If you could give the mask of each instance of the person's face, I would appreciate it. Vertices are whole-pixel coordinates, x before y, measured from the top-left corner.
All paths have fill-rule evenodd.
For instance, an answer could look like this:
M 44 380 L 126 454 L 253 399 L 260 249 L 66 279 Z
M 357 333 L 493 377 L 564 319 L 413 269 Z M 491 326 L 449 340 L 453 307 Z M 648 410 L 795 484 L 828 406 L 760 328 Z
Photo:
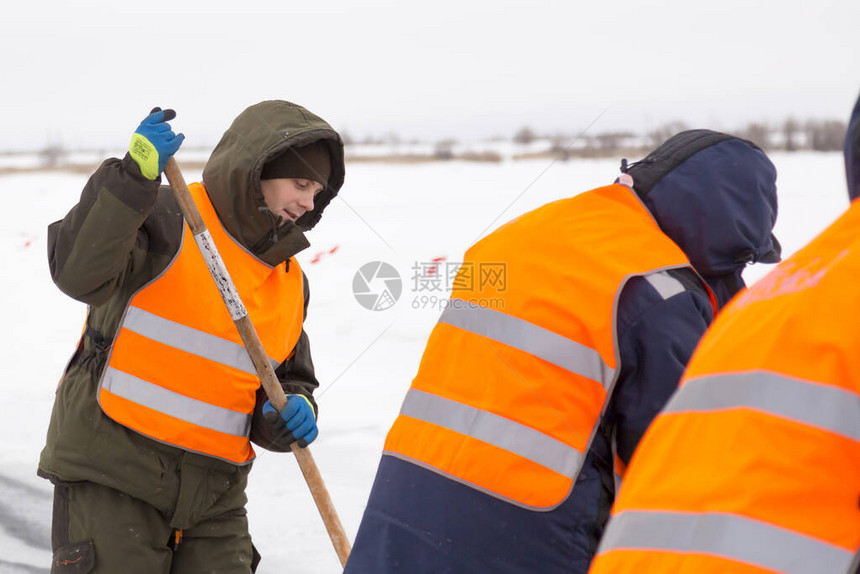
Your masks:
M 261 189 L 266 205 L 271 212 L 283 218 L 295 221 L 305 213 L 314 209 L 314 197 L 324 189 L 323 185 L 317 182 L 305 179 L 283 178 L 261 180 Z

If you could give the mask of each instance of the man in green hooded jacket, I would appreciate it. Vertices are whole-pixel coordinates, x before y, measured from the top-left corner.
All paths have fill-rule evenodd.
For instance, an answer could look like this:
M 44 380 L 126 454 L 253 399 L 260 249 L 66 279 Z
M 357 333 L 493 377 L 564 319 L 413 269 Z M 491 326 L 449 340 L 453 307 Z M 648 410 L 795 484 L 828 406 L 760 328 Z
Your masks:
M 175 275 L 185 262 L 196 269 L 187 241 L 189 235 L 171 189 L 160 184 L 164 164 L 183 142 L 167 123 L 176 113 L 156 108 L 135 131 L 127 156 L 108 160 L 89 178 L 79 201 L 63 219 L 49 226 L 49 260 L 52 279 L 64 293 L 89 305 L 85 329 L 59 385 L 38 473 L 55 485 L 52 539 L 54 572 L 169 573 L 200 572 L 253 573 L 259 560 L 248 533 L 245 489 L 254 453 L 247 440 L 272 451 L 287 452 L 294 440 L 304 447 L 316 437 L 316 405 L 311 394 L 317 386 L 307 336 L 301 326 L 307 311 L 308 285 L 293 256 L 310 245 L 303 234 L 315 225 L 344 182 L 343 142 L 325 121 L 300 106 L 282 101 L 265 101 L 243 111 L 226 132 L 204 168 L 200 196 L 218 217 L 213 222 L 253 275 L 292 286 L 292 291 L 273 287 L 266 293 L 291 293 L 263 310 L 278 319 L 272 325 L 291 324 L 292 338 L 278 338 L 277 329 L 268 329 L 284 353 L 275 371 L 288 398 L 282 413 L 272 410 L 260 385 L 239 387 L 243 358 L 233 365 L 217 350 L 236 345 L 214 335 L 208 317 L 226 313 L 226 307 L 206 309 L 200 324 L 181 325 L 158 316 L 161 305 L 166 309 L 176 302 L 152 296 L 149 309 L 140 299 L 163 280 L 180 287 L 176 300 L 193 302 L 205 283 L 184 284 Z M 218 375 L 202 381 L 171 368 L 168 360 L 146 350 L 161 344 L 193 365 L 204 364 Z M 220 384 L 248 408 L 217 406 Z M 235 431 L 222 429 L 205 417 L 212 413 L 242 422 Z M 213 348 L 199 350 L 189 342 L 198 339 Z M 140 372 L 125 374 L 122 359 Z M 132 324 L 143 316 L 149 323 Z M 183 334 L 170 340 L 171 331 Z

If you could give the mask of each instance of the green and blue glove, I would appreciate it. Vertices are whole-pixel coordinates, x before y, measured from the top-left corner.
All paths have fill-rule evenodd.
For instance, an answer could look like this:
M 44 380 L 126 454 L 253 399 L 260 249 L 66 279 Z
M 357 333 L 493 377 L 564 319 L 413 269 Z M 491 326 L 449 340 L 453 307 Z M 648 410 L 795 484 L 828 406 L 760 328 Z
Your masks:
M 177 117 L 173 109 L 162 110 L 156 106 L 151 112 L 141 123 L 132 136 L 129 148 L 130 155 L 137 162 L 141 172 L 147 179 L 154 180 L 158 178 L 163 171 L 168 160 L 179 148 L 184 140 L 184 134 L 175 134 L 167 122 Z
M 269 401 L 263 405 L 263 415 L 272 427 L 278 437 L 285 437 L 289 445 L 297 440 L 299 446 L 304 448 L 314 441 L 318 434 L 314 410 L 308 398 L 300 394 L 288 394 L 287 403 L 279 414 Z

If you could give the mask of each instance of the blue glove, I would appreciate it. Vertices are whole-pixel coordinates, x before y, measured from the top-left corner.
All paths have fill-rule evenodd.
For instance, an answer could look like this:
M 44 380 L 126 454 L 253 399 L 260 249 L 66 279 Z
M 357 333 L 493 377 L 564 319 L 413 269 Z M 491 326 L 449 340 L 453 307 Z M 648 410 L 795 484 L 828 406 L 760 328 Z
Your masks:
M 139 166 L 142 174 L 148 179 L 153 180 L 157 179 L 163 171 L 167 161 L 179 148 L 184 140 L 184 134 L 175 135 L 167 122 L 177 117 L 173 109 L 162 110 L 156 107 L 141 123 L 131 138 L 129 153 Z
M 308 398 L 300 394 L 291 394 L 286 396 L 287 402 L 279 416 L 276 409 L 271 405 L 270 401 L 266 401 L 263 407 L 263 413 L 267 421 L 272 425 L 278 439 L 285 437 L 288 444 L 297 441 L 299 446 L 304 448 L 314 441 L 318 434 L 318 430 L 313 408 Z

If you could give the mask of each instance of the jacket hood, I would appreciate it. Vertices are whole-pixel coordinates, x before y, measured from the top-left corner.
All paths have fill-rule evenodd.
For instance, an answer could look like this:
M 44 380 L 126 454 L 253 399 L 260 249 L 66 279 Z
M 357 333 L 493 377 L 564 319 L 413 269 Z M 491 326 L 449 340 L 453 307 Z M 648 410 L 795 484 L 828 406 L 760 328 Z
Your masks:
M 246 109 L 233 122 L 212 153 L 203 170 L 203 182 L 222 224 L 233 237 L 260 259 L 274 267 L 310 245 L 303 233 L 313 228 L 320 219 L 323 211 L 343 186 L 345 174 L 343 143 L 341 137 L 328 123 L 301 106 L 285 101 L 263 101 Z M 328 145 L 331 158 L 331 171 L 327 187 L 314 198 L 314 209 L 304 214 L 295 222 L 284 219 L 270 212 L 266 206 L 260 186 L 260 175 L 264 164 L 271 158 L 292 147 L 302 146 L 320 140 Z
M 780 245 L 772 233 L 777 215 L 776 169 L 766 155 L 753 143 L 730 135 L 708 130 L 690 130 L 675 135 L 639 162 L 626 169 L 634 181 L 634 188 L 661 228 L 685 253 L 696 270 L 711 283 L 709 278 L 731 275 L 738 276 L 745 265 L 756 262 L 775 263 L 780 260 Z
M 844 150 L 848 191 L 850 200 L 852 201 L 860 197 L 860 98 L 858 98 L 852 113 L 849 123 L 844 144 Z

